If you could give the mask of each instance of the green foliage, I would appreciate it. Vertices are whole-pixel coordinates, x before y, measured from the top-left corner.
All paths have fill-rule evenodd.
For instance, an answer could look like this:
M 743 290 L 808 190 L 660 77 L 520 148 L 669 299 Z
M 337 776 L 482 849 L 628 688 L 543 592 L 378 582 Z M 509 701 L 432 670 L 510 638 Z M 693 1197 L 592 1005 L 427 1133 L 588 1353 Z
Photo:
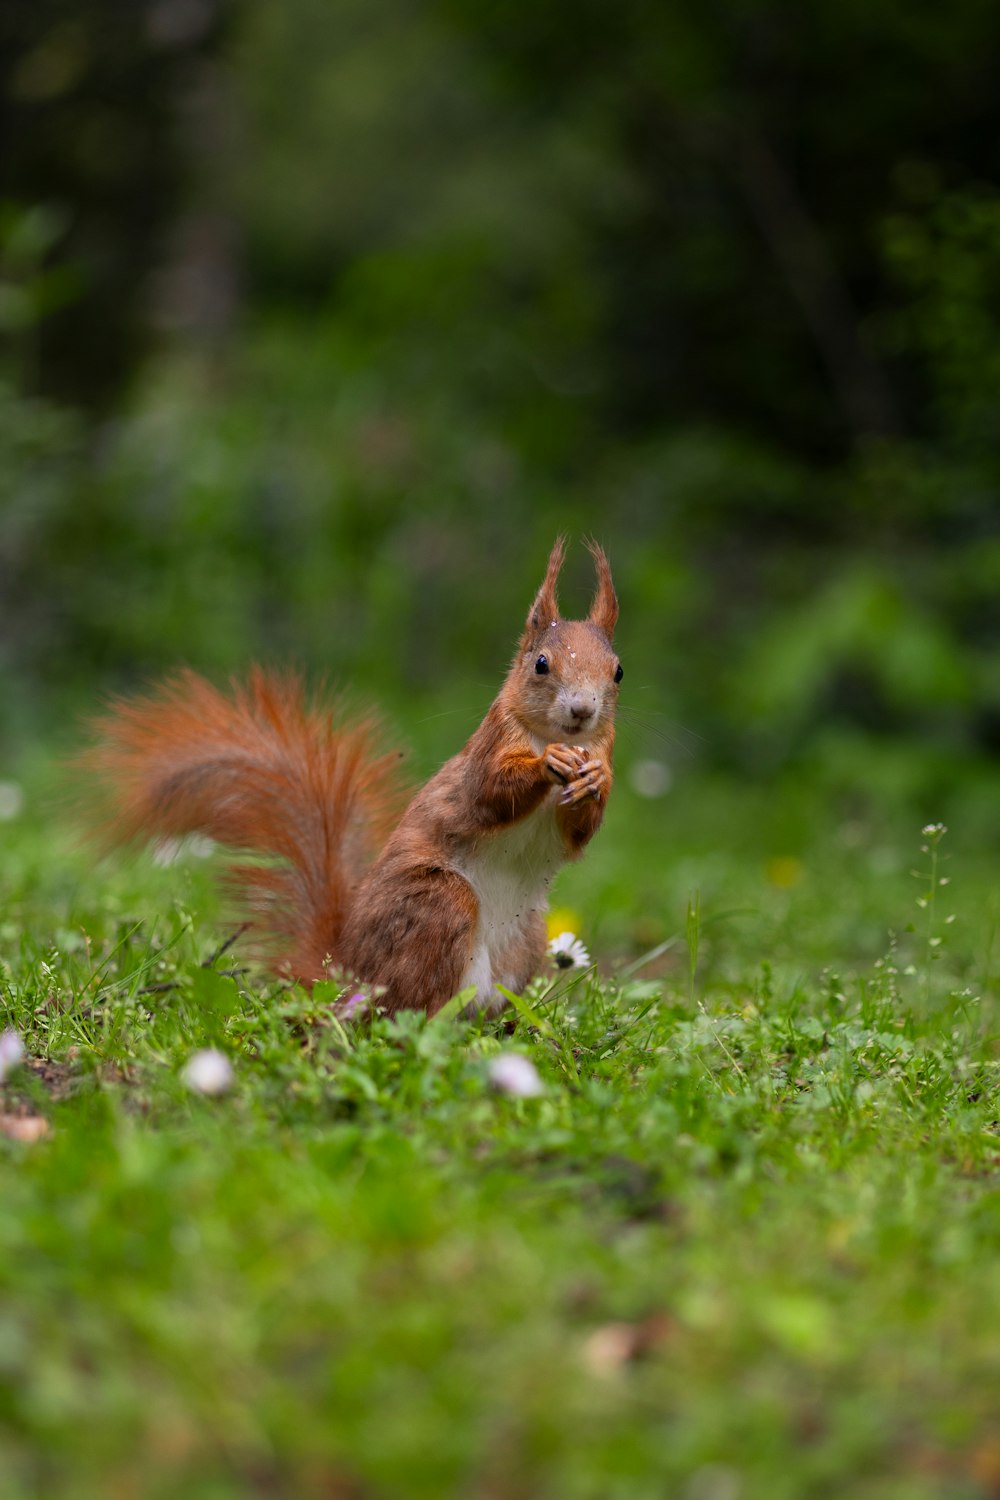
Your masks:
M 166 239 L 176 228 L 182 212 L 182 99 L 193 102 L 196 83 L 195 61 L 206 57 L 214 27 L 214 5 L 122 7 L 113 0 L 86 0 L 68 7 L 63 0 L 9 0 L 0 19 L 0 115 L 6 144 L 0 168 L 0 334 L 15 329 L 21 350 L 31 342 L 22 373 L 32 394 L 58 395 L 92 411 L 102 409 L 119 392 L 149 342 L 150 281 L 162 266 Z M 33 277 L 15 276 L 11 297 L 10 250 L 30 251 Z
M 238 947 L 206 969 L 217 913 L 199 863 L 93 872 L 32 819 L 6 825 L 1 1020 L 23 1032 L 30 1061 L 0 1084 L 0 1116 L 48 1119 L 49 1135 L 29 1145 L 0 1139 L 0 1432 L 7 1494 L 71 1497 L 131 1490 L 152 1496 L 355 1493 L 401 1497 L 510 1493 L 560 1497 L 678 1493 L 986 1500 L 997 1438 L 990 1371 L 997 1329 L 997 971 L 984 934 L 998 914 L 983 845 L 927 827 L 916 882 L 907 875 L 909 844 L 882 846 L 873 829 L 841 854 L 814 796 L 797 886 L 784 868 L 762 884 L 757 862 L 774 844 L 741 839 L 738 823 L 711 862 L 693 847 L 700 819 L 675 811 L 674 947 L 604 972 L 542 982 L 507 1025 L 408 1015 L 345 1027 L 331 1015 L 332 986 L 306 994 L 240 968 Z M 185 1086 L 184 1062 L 203 1045 L 220 1046 L 234 1063 L 233 1089 L 213 1099 Z M 513 1049 L 532 1061 L 545 1087 L 537 1098 L 511 1098 L 490 1087 L 490 1061 Z M 651 831 L 648 814 L 616 835 L 634 870 Z M 704 889 L 690 903 L 685 956 L 683 866 L 700 865 Z M 721 904 L 732 887 L 745 892 L 741 916 Z M 635 889 L 629 919 L 642 921 L 646 899 Z M 900 938 L 870 931 L 887 913 Z
M 997 897 L 983 832 L 996 826 L 997 550 L 995 12 L 973 0 L 948 9 L 730 7 L 551 6 L 259 3 L 115 12 L 96 0 L 68 20 L 57 5 L 15 6 L 5 20 L 0 104 L 13 146 L 0 169 L 0 432 L 4 751 L 179 658 L 221 675 L 256 657 L 297 660 L 392 708 L 428 764 L 460 743 L 494 689 L 555 530 L 601 535 L 616 563 L 627 675 L 616 795 L 605 836 L 561 887 L 602 957 L 602 973 L 518 996 L 507 1026 L 411 1016 L 349 1028 L 334 1020 L 328 987 L 307 995 L 210 956 L 225 930 L 200 865 L 95 875 L 49 820 L 3 823 L 2 1008 L 30 1056 L 1 1086 L 4 1118 L 49 1124 L 46 1138 L 0 1150 L 0 1441 L 10 1494 L 716 1496 L 984 1497 L 997 1485 L 991 1375 L 996 1336 Z M 203 1046 L 232 1059 L 233 1090 L 202 1098 L 185 1083 L 184 1063 Z M 512 1048 L 533 1062 L 544 1091 L 522 1100 L 492 1088 L 490 1062 Z M 912 891 L 904 826 L 927 825 Z M 150 315 L 172 335 L 140 364 Z M 580 555 L 565 580 L 570 607 L 585 587 Z M 29 808 L 42 775 L 25 756 Z
M 0 167 L 0 318 L 12 333 L 0 453 L 10 503 L 0 514 L 5 639 L 0 688 L 20 711 L 4 728 L 9 747 L 116 687 L 185 660 L 220 675 L 256 656 L 296 660 L 420 718 L 455 709 L 465 729 L 494 687 L 554 531 L 602 536 L 618 570 L 629 675 L 668 722 L 692 726 L 707 758 L 753 771 L 817 755 L 832 735 L 907 736 L 966 754 L 995 747 L 1000 576 L 996 383 L 997 198 L 990 150 L 996 15 L 976 0 L 937 14 L 819 4 L 804 18 L 773 4 L 711 12 L 698 5 L 550 6 L 545 17 L 459 0 L 416 9 L 398 1 L 231 5 L 155 6 L 143 25 L 87 0 L 93 26 L 64 22 L 56 6 L 14 7 L 0 97 L 20 146 Z M 65 417 L 36 393 L 72 388 L 87 400 L 128 368 L 99 425 Z M 162 336 L 152 359 L 136 360 L 140 287 Z M 440 734 L 434 755 L 463 738 Z
M 903 349 L 922 357 L 929 375 L 938 434 L 959 455 L 985 462 L 995 474 L 998 435 L 996 405 L 991 395 L 1000 380 L 1000 356 L 997 351 L 1000 329 L 1000 198 L 994 188 L 983 185 L 939 197 L 934 180 L 918 175 L 910 190 L 913 200 L 887 222 L 885 233 L 889 261 L 910 297 L 897 322 L 897 337 Z
M 940 6 L 551 4 L 533 9 L 468 0 L 145 5 L 12 0 L 0 20 L 0 333 L 0 752 L 20 755 L 29 813 L 2 772 L 0 1018 L 23 1033 L 30 1060 L 0 1085 L 0 1116 L 44 1138 L 0 1141 L 0 1451 L 4 1496 L 482 1496 L 984 1500 L 997 1489 L 997 897 L 995 867 L 1000 614 L 995 7 L 975 0 Z M 604 835 L 561 883 L 602 969 L 518 998 L 506 1022 L 335 1021 L 330 987 L 303 994 L 241 967 L 201 864 L 100 873 L 36 810 L 46 777 L 40 730 L 71 739 L 75 710 L 184 660 L 220 676 L 256 658 L 296 662 L 388 707 L 428 767 L 463 741 L 495 689 L 555 531 L 600 536 L 615 562 L 626 675 L 615 795 Z M 233 1089 L 209 1099 L 185 1083 L 185 1062 L 206 1046 L 232 1060 Z M 491 1087 L 490 1063 L 513 1048 L 535 1065 L 543 1093 L 514 1099 Z M 565 578 L 565 605 L 578 610 L 589 582 L 579 548 Z M 926 828 L 913 880 L 910 829 Z

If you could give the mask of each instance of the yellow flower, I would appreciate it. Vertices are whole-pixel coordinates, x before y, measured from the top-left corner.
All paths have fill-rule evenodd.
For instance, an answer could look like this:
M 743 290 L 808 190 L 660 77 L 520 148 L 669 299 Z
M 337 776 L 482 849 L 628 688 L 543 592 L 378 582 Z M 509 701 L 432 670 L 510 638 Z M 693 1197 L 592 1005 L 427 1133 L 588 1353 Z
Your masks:
M 571 910 L 565 909 L 555 909 L 549 912 L 546 919 L 547 937 L 550 942 L 564 933 L 570 933 L 574 936 L 578 936 L 581 928 L 581 920 L 578 914 Z
M 801 861 L 791 856 L 776 856 L 767 860 L 765 867 L 766 877 L 770 884 L 781 890 L 787 890 L 796 886 L 801 882 L 804 872 Z

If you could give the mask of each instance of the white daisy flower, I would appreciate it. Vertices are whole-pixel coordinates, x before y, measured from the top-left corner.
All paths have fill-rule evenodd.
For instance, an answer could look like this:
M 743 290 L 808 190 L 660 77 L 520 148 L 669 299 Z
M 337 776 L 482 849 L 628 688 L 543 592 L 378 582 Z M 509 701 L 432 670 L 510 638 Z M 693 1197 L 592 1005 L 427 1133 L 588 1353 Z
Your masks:
M 564 932 L 552 939 L 548 946 L 548 952 L 557 968 L 564 970 L 589 968 L 593 961 L 583 942 L 571 932 Z
M 229 1058 L 218 1049 L 210 1048 L 197 1051 L 189 1058 L 182 1071 L 182 1078 L 189 1088 L 204 1095 L 216 1096 L 226 1093 L 234 1082 L 234 1072 Z
M 24 1057 L 24 1045 L 18 1033 L 12 1029 L 8 1029 L 0 1035 L 0 1082 L 4 1081 L 8 1074 L 20 1065 Z
M 514 1052 L 506 1052 L 491 1059 L 486 1067 L 490 1085 L 495 1091 L 519 1098 L 536 1097 L 544 1093 L 544 1085 L 533 1063 L 524 1055 Z

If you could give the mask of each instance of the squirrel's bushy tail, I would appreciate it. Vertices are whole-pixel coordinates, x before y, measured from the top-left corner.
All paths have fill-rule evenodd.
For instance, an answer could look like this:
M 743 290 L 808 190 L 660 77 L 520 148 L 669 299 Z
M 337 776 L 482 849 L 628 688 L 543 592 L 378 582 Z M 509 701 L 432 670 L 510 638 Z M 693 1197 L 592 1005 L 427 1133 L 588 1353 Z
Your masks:
M 396 822 L 404 800 L 397 753 L 386 754 L 373 721 L 336 724 L 330 712 L 309 702 L 298 677 L 253 669 L 246 683 L 233 682 L 229 696 L 192 671 L 183 671 L 143 697 L 115 701 L 106 714 L 94 721 L 95 741 L 80 761 L 106 794 L 99 832 L 107 845 L 203 833 L 224 846 L 268 857 L 263 863 L 238 862 L 227 869 L 227 878 L 271 962 L 280 970 L 308 980 L 322 977 L 331 958 L 336 965 L 341 931 L 360 878 Z

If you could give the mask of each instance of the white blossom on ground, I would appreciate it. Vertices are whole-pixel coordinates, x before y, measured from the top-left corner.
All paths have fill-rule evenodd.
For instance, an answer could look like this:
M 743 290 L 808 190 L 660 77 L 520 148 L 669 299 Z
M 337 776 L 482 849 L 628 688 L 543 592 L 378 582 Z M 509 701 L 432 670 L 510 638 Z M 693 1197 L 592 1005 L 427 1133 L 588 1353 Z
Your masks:
M 591 967 L 592 959 L 585 945 L 572 932 L 564 932 L 555 937 L 548 945 L 549 954 L 557 968 L 565 970 L 574 969 L 585 969 Z
M 214 840 L 207 836 L 196 833 L 179 837 L 164 837 L 157 840 L 153 846 L 152 859 L 154 864 L 161 867 L 168 867 L 183 859 L 191 857 L 201 859 L 209 858 L 216 848 Z
M 197 1051 L 189 1058 L 182 1071 L 182 1078 L 189 1088 L 204 1095 L 217 1096 L 226 1093 L 234 1082 L 234 1073 L 229 1058 L 218 1049 L 210 1048 Z
M 636 794 L 644 798 L 653 799 L 663 796 L 670 788 L 672 781 L 672 773 L 668 764 L 660 760 L 648 759 L 635 762 L 629 773 L 629 782 Z
M 544 1085 L 533 1063 L 527 1057 L 515 1052 L 506 1052 L 491 1059 L 486 1068 L 491 1087 L 498 1092 L 521 1098 L 536 1097 L 544 1093 Z
M 8 821 L 17 817 L 24 808 L 24 791 L 18 783 L 11 781 L 0 781 L 0 820 Z
M 0 1035 L 0 1082 L 4 1081 L 8 1074 L 18 1067 L 24 1059 L 24 1045 L 18 1033 L 12 1029 L 8 1029 Z

